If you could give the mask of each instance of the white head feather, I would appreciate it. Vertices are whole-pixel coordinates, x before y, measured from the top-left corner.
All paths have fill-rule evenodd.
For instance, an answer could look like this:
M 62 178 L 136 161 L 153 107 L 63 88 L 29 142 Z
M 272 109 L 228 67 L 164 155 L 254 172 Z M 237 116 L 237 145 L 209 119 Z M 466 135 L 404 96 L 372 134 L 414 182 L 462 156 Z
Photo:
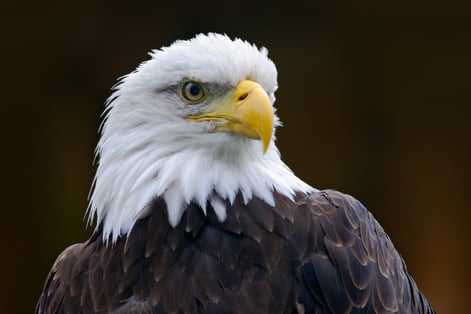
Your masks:
M 221 221 L 226 218 L 226 209 L 221 200 L 233 201 L 240 192 L 246 202 L 257 196 L 269 205 L 274 206 L 273 190 L 291 198 L 296 191 L 306 192 L 313 189 L 297 178 L 281 160 L 273 136 L 267 152 L 263 155 L 261 142 L 230 133 L 208 133 L 208 123 L 197 123 L 186 120 L 186 116 L 193 114 L 195 109 L 183 101 L 175 88 L 184 80 L 190 78 L 205 82 L 234 87 L 239 81 L 248 78 L 259 83 L 274 103 L 277 86 L 277 72 L 274 64 L 267 56 L 267 49 L 260 49 L 240 39 L 232 40 L 226 36 L 217 34 L 200 35 L 188 41 L 178 41 L 168 47 L 153 51 L 149 60 L 141 64 L 137 69 L 122 80 L 107 103 L 107 111 L 96 153 L 99 158 L 99 162 L 89 206 L 89 221 L 96 216 L 98 224 L 103 223 L 103 236 L 106 241 L 111 236 L 113 243 L 120 235 L 128 233 L 138 218 L 147 213 L 147 207 L 156 197 L 163 197 L 167 203 L 169 222 L 173 227 L 178 224 L 187 205 L 191 202 L 198 204 L 204 212 L 209 201 Z M 279 124 L 276 117 L 275 125 Z

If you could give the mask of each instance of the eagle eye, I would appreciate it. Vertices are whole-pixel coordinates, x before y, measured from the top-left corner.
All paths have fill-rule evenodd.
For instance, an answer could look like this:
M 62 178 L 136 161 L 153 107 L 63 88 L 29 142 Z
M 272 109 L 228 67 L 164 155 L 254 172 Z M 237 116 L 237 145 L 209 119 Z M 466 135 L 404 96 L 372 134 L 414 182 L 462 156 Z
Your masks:
M 180 92 L 181 92 L 181 95 L 186 102 L 191 103 L 197 103 L 201 101 L 205 98 L 206 94 L 204 87 L 199 83 L 194 81 L 187 81 L 182 84 Z

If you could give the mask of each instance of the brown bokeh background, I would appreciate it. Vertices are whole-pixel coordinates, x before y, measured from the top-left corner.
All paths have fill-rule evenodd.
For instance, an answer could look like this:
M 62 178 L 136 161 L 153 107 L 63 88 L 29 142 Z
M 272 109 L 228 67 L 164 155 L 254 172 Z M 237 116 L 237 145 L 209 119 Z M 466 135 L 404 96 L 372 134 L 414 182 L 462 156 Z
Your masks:
M 241 37 L 269 48 L 271 57 L 278 66 L 280 87 L 276 105 L 285 126 L 278 130 L 278 144 L 284 159 L 301 178 L 318 188 L 334 188 L 354 195 L 370 209 L 391 237 L 421 289 L 439 313 L 465 313 L 468 302 L 470 273 L 470 179 L 471 144 L 470 137 L 471 29 L 470 6 L 466 1 L 370 3 L 349 5 L 326 1 L 293 1 L 244 4 L 218 1 L 137 3 L 126 7 L 93 5 L 28 7 L 37 17 L 3 17 L 0 22 L 2 73 L 1 130 L 2 200 L 0 277 L 0 312 L 5 313 L 32 313 L 48 271 L 58 254 L 68 245 L 85 240 L 91 232 L 84 220 L 88 194 L 94 173 L 92 162 L 103 105 L 118 77 L 131 71 L 143 60 L 150 49 L 167 45 L 177 38 L 188 38 L 199 32 L 217 31 Z M 88 16 L 70 17 L 72 13 L 82 13 Z M 97 17 L 108 12 L 116 16 Z

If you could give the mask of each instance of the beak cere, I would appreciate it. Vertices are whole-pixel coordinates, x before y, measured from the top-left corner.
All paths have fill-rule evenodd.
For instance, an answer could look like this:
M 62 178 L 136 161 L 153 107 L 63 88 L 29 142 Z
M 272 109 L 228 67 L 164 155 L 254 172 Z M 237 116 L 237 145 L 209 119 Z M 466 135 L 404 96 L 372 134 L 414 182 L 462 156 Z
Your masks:
M 210 111 L 201 115 L 186 118 L 191 121 L 222 121 L 222 123 L 218 123 L 213 132 L 230 132 L 244 136 L 253 139 L 258 139 L 262 141 L 263 149 L 264 154 L 267 150 L 272 137 L 274 122 L 274 113 L 272 104 L 269 97 L 261 85 L 251 80 L 242 80 L 236 85 L 235 90 L 225 97 L 223 102 L 218 104 L 212 104 L 211 107 L 215 111 Z

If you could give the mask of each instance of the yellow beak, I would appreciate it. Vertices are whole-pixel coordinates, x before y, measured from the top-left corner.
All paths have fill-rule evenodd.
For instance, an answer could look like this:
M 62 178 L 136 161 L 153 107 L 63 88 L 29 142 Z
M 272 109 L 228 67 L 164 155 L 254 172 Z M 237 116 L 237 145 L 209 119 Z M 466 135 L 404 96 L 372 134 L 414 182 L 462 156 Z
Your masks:
M 221 103 L 210 105 L 210 111 L 200 115 L 186 118 L 191 121 L 221 121 L 224 123 L 217 123 L 213 131 L 216 132 L 232 132 L 249 138 L 262 140 L 263 154 L 267 151 L 273 131 L 274 119 L 274 113 L 272 104 L 269 97 L 263 88 L 256 82 L 249 80 L 242 80 L 236 86 L 235 90 L 228 95 Z

